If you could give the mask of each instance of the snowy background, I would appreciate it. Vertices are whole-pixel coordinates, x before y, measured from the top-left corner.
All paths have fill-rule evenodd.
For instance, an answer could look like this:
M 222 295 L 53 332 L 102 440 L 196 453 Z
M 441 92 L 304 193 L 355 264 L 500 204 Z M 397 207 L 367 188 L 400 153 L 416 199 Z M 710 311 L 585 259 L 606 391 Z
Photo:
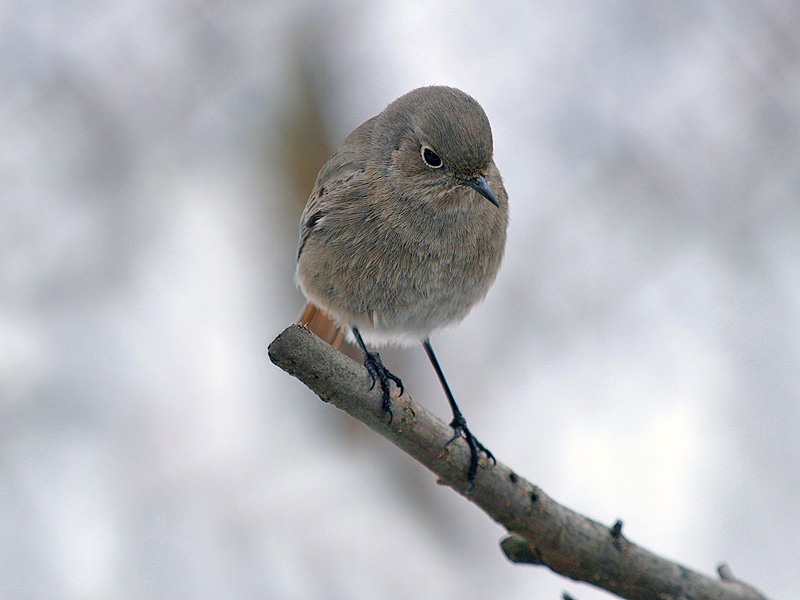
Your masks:
M 399 451 L 330 407 L 268 361 L 265 346 L 298 315 L 303 302 L 292 281 L 299 214 L 320 164 L 350 130 L 413 87 L 435 83 L 459 86 L 481 102 L 493 125 L 496 158 L 511 199 L 511 221 L 505 263 L 488 299 L 459 326 L 434 337 L 435 348 L 474 433 L 502 460 L 557 500 L 604 523 L 622 518 L 630 540 L 710 575 L 720 561 L 773 598 L 797 597 L 800 556 L 800 6 L 795 0 L 733 1 L 544 0 L 536 2 L 259 2 L 30 0 L 0 7 L 0 597 L 42 599 L 418 599 L 551 598 L 565 589 L 581 600 L 609 596 L 536 567 L 513 566 L 496 547 L 503 530 Z M 416 400 L 447 419 L 447 405 L 421 348 L 383 352 Z

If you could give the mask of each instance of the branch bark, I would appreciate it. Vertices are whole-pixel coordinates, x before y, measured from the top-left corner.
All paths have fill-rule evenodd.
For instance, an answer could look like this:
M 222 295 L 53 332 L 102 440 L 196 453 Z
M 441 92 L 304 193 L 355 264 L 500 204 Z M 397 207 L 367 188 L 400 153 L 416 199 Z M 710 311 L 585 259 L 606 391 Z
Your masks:
M 501 548 L 512 562 L 543 565 L 568 578 L 587 582 L 630 600 L 767 600 L 756 589 L 735 579 L 728 565 L 721 567 L 719 581 L 662 558 L 627 540 L 622 532 L 622 522 L 606 527 L 555 502 L 538 487 L 527 481 L 499 462 L 495 464 L 482 459 L 473 490 L 466 495 L 469 449 L 462 438 L 447 444 L 453 434 L 451 428 L 413 400 L 407 391 L 401 397 L 393 396 L 394 419 L 390 425 L 382 408 L 381 394 L 377 388 L 370 390 L 370 379 L 364 367 L 340 353 L 302 326 L 292 324 L 269 345 L 269 356 L 274 363 L 303 382 L 323 400 L 350 414 L 406 452 L 438 476 L 439 480 L 467 498 L 510 532 L 501 542 Z

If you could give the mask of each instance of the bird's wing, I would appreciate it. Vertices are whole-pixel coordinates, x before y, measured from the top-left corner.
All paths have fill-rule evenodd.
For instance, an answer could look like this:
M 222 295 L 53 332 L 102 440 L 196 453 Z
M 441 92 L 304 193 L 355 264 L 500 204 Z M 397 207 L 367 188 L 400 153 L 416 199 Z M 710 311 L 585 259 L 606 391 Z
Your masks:
M 320 170 L 314 187 L 302 215 L 300 225 L 300 236 L 297 256 L 298 260 L 308 238 L 323 225 L 324 219 L 334 198 L 342 198 L 348 196 L 344 189 L 358 179 L 365 169 L 365 148 L 369 148 L 368 139 L 373 129 L 375 117 L 364 123 L 351 133 Z

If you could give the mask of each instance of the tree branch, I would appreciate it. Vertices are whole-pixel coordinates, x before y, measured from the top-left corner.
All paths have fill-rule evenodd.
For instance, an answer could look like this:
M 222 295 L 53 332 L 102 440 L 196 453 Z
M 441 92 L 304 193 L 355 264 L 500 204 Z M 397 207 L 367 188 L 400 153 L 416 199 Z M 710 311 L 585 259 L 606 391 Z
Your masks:
M 329 346 L 304 327 L 292 324 L 269 345 L 269 358 L 278 366 L 299 379 L 322 399 L 361 421 L 431 470 L 439 479 L 478 506 L 512 534 L 501 540 L 501 548 L 512 562 L 544 565 L 564 576 L 589 583 L 631 600 L 677 599 L 688 600 L 767 600 L 757 590 L 735 579 L 727 564 L 720 569 L 721 579 L 716 580 L 659 557 L 627 540 L 622 533 L 622 522 L 605 526 L 556 503 L 536 486 L 530 483 L 499 462 L 494 464 L 482 458 L 474 488 L 466 497 L 469 450 L 462 438 L 447 444 L 452 436 L 451 428 L 411 399 L 407 390 L 401 397 L 393 396 L 394 419 L 390 425 L 383 410 L 380 390 L 370 389 L 370 380 L 365 368 Z

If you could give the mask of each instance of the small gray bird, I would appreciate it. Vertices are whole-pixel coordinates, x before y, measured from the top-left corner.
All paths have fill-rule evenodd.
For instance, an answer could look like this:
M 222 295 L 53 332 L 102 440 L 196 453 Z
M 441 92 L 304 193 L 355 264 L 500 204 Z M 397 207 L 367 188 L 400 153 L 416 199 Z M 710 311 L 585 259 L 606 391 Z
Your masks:
M 375 344 L 421 342 L 436 372 L 452 410 L 453 440 L 463 435 L 471 451 L 468 481 L 471 488 L 477 473 L 479 453 L 494 457 L 470 432 L 448 386 L 428 338 L 435 331 L 459 321 L 486 295 L 496 276 L 503 256 L 508 218 L 507 194 L 494 161 L 490 123 L 478 102 L 458 89 L 439 86 L 417 88 L 389 104 L 386 109 L 354 130 L 322 168 L 301 219 L 296 279 L 309 304 L 301 321 L 307 324 L 329 315 L 338 327 L 352 331 L 372 380 L 381 384 L 384 407 L 391 419 L 390 380 L 403 392 L 402 381 L 383 366 L 379 354 L 368 351 L 365 341 Z

